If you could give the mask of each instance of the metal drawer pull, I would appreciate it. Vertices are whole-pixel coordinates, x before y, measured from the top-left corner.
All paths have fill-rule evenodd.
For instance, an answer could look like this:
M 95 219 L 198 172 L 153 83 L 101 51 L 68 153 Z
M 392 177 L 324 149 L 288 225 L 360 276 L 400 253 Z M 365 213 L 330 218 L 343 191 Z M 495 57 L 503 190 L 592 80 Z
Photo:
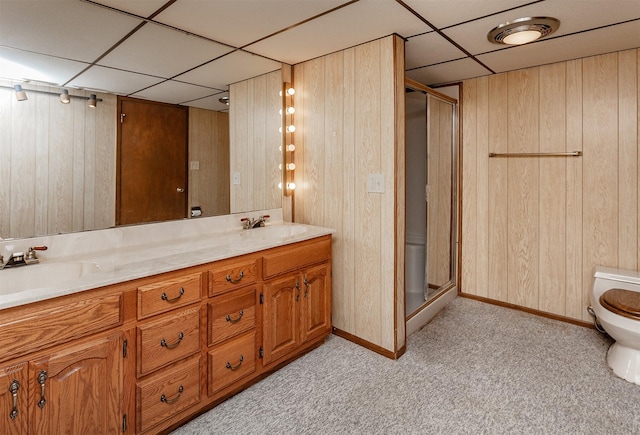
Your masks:
M 162 300 L 169 302 L 174 302 L 178 300 L 183 296 L 184 292 L 185 292 L 183 287 L 181 287 L 178 296 L 174 298 L 168 298 L 168 297 L 164 291 L 161 296 Z
M 309 282 L 305 276 L 303 280 L 304 286 L 305 284 L 304 298 L 307 298 L 308 293 L 309 289 Z
M 243 355 L 240 355 L 239 362 L 237 365 L 233 366 L 232 366 L 230 362 L 227 362 L 226 364 L 226 368 L 231 370 L 234 371 L 240 368 L 243 362 Z
M 43 370 L 38 374 L 37 380 L 41 387 L 41 397 L 38 403 L 38 407 L 42 409 L 43 409 L 46 403 L 45 394 L 45 382 L 48 377 L 47 372 Z
M 176 342 L 172 344 L 168 344 L 164 338 L 161 341 L 161 346 L 170 349 L 176 348 L 181 342 L 184 337 L 183 331 L 178 334 L 178 338 Z
M 237 318 L 233 319 L 228 314 L 226 317 L 226 321 L 231 323 L 234 324 L 240 321 L 243 315 L 243 310 L 241 310 L 239 311 L 239 315 Z
M 229 282 L 234 284 L 240 282 L 244 275 L 243 271 L 240 271 L 239 276 L 237 279 L 232 279 L 229 273 L 226 276 L 226 280 Z
M 11 382 L 9 390 L 12 395 L 13 399 L 13 406 L 12 410 L 9 415 L 12 420 L 16 419 L 18 415 L 17 400 L 18 402 L 18 394 L 17 394 L 20 387 L 20 382 L 19 384 L 18 380 L 15 379 Z
M 165 394 L 162 394 L 160 401 L 169 404 L 171 404 L 177 401 L 181 395 L 184 389 L 182 385 L 180 385 L 178 391 L 177 395 L 174 398 L 168 399 Z

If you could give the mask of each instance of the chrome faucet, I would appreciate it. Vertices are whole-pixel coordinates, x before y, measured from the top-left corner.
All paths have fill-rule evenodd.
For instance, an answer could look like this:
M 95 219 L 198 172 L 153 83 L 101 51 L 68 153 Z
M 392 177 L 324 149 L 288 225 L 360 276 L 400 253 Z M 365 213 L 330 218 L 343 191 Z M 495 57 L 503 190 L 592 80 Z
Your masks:
M 265 215 L 254 219 L 252 218 L 243 218 L 242 217 L 241 222 L 243 222 L 243 228 L 246 229 L 250 229 L 254 228 L 263 227 L 265 226 L 265 221 L 271 216 L 267 215 Z
M 0 254 L 0 270 L 7 268 L 22 266 L 31 264 L 35 264 L 40 263 L 35 251 L 43 251 L 48 249 L 47 246 L 37 246 L 35 247 L 30 247 L 27 253 L 21 252 L 15 252 L 11 254 L 6 262 L 7 263 L 3 262 L 3 258 Z

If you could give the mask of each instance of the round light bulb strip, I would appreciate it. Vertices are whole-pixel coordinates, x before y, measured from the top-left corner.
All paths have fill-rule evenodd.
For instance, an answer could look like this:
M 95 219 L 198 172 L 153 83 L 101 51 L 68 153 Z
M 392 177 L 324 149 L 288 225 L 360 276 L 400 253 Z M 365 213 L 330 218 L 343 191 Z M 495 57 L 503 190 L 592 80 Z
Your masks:
M 282 117 L 282 127 L 279 129 L 282 130 L 284 171 L 283 172 L 283 182 L 280 186 L 284 185 L 284 195 L 291 196 L 296 186 L 294 179 L 296 166 L 295 161 L 295 150 L 296 150 L 294 134 L 296 130 L 294 116 L 295 112 L 296 113 L 293 100 L 295 90 L 290 83 L 284 83 L 281 94 L 282 98 L 282 107 L 286 110 L 281 111 Z

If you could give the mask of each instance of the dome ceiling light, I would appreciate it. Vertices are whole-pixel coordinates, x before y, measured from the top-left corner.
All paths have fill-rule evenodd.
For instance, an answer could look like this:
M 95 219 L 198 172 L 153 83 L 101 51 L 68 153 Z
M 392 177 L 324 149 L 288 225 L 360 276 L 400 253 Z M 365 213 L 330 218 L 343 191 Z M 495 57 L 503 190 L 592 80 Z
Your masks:
M 509 45 L 520 45 L 528 43 L 549 35 L 558 29 L 560 25 L 560 20 L 550 17 L 527 17 L 517 19 L 500 25 L 491 30 L 487 35 L 487 39 L 492 43 Z

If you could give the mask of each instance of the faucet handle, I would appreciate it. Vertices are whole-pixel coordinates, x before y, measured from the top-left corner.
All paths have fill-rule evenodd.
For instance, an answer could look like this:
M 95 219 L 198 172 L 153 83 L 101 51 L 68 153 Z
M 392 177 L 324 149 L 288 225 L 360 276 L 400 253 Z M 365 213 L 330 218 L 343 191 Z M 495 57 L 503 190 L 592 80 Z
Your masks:
M 37 262 L 38 259 L 35 251 L 44 251 L 48 249 L 48 247 L 46 246 L 37 246 L 33 247 L 30 247 L 25 257 L 25 261 L 36 262 Z

